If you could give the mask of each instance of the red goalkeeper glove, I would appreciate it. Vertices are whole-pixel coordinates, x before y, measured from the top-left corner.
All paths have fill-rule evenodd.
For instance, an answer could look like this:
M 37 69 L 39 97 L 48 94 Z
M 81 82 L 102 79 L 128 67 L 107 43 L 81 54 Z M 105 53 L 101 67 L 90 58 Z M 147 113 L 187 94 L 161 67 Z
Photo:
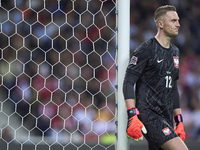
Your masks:
M 175 131 L 179 136 L 182 140 L 183 142 L 185 139 L 185 134 L 186 136 L 184 129 L 182 115 L 180 114 L 176 115 L 175 114 L 174 118 L 176 125 L 174 131 L 175 129 Z
M 139 142 L 139 141 L 143 140 L 143 137 L 142 132 L 143 132 L 145 135 L 147 132 L 147 131 L 143 123 L 139 120 L 137 116 L 139 114 L 139 110 L 138 112 L 137 108 L 132 107 L 127 109 L 128 117 L 127 132 L 127 137 L 135 141 L 135 142 Z M 141 129 L 142 131 L 141 133 Z

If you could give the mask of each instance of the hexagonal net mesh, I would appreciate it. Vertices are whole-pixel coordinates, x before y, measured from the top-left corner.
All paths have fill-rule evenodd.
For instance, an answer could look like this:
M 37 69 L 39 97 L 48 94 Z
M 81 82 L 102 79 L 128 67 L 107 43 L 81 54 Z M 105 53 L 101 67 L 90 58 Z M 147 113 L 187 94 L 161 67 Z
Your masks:
M 6 150 L 17 149 L 23 150 L 32 148 L 34 150 L 44 149 L 71 150 L 81 149 L 85 150 L 96 149 L 110 149 L 113 145 L 115 139 L 113 135 L 115 131 L 114 117 L 115 105 L 115 33 L 115 0 L 8 0 L 1 0 L 0 5 L 0 47 L 1 51 L 0 56 L 0 121 L 0 146 Z

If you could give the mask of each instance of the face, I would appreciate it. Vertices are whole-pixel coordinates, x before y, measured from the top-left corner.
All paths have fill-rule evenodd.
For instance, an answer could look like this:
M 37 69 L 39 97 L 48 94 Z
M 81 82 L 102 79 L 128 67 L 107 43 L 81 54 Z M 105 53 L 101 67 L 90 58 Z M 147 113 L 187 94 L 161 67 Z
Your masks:
M 165 34 L 166 35 L 170 37 L 173 37 L 177 35 L 178 34 L 179 26 L 180 28 L 179 19 L 177 12 L 173 11 L 168 11 L 165 16 L 164 16 L 162 20 L 164 21 L 162 21 L 163 23 L 163 30 Z

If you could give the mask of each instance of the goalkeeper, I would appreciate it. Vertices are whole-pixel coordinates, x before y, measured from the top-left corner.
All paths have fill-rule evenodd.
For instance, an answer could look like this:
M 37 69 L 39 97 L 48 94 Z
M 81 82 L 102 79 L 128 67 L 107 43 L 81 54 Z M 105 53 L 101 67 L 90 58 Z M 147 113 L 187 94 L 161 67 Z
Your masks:
M 156 36 L 142 43 L 133 53 L 129 64 L 127 68 L 124 80 L 123 90 L 128 117 L 127 130 L 127 136 L 137 142 L 142 140 L 143 136 L 144 135 L 148 142 L 149 150 L 186 150 L 188 149 L 184 142 L 185 136 L 178 92 L 177 83 L 179 76 L 179 49 L 170 42 L 172 37 L 176 36 L 178 34 L 178 30 L 180 26 L 179 21 L 179 17 L 174 6 L 166 5 L 158 8 L 154 14 L 154 20 L 158 30 Z M 175 121 L 175 127 L 174 129 L 173 120 Z

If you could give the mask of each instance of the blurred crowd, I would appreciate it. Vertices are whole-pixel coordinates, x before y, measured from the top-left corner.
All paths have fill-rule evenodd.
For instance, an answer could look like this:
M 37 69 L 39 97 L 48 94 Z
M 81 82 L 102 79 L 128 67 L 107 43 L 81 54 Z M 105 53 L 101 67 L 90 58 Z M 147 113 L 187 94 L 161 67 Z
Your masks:
M 115 132 L 115 67 L 115 46 L 116 42 L 115 29 L 115 0 L 93 0 L 89 1 L 83 0 L 44 0 L 33 0 L 29 1 L 23 0 L 10 1 L 2 0 L 0 8 L 0 40 L 1 38 L 0 47 L 1 51 L 0 62 L 0 72 L 1 84 L 0 88 L 1 102 L 12 101 L 11 111 L 20 118 L 24 127 L 32 135 L 40 135 L 69 138 L 71 136 L 77 139 L 85 138 L 91 140 L 98 140 L 99 136 L 111 132 Z M 173 39 L 173 43 L 180 49 L 180 69 L 179 90 L 182 110 L 187 139 L 200 139 L 200 123 L 199 119 L 200 113 L 200 19 L 200 0 L 193 0 L 189 2 L 186 0 L 131 0 L 131 34 L 130 51 L 132 51 L 142 42 L 154 36 L 156 32 L 156 27 L 152 17 L 155 9 L 161 5 L 168 4 L 176 6 L 180 19 L 181 26 L 179 35 Z

